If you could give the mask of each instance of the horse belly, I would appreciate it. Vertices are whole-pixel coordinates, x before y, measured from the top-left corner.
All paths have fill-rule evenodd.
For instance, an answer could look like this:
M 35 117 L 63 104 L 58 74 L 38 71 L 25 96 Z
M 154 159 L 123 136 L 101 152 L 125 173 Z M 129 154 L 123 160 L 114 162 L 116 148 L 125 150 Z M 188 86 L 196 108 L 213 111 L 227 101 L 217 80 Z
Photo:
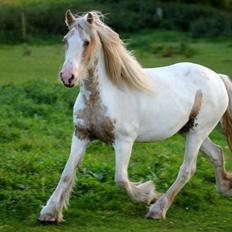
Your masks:
M 189 104 L 189 101 L 184 100 L 180 102 L 176 99 L 169 102 L 164 102 L 166 101 L 159 100 L 152 104 L 148 104 L 151 106 L 146 109 L 143 109 L 143 113 L 141 117 L 140 124 L 138 132 L 137 141 L 151 141 L 162 140 L 170 137 L 175 134 L 188 122 L 189 116 L 191 110 L 192 104 Z M 172 97 L 168 99 L 173 99 Z
M 178 120 L 169 121 L 167 120 L 164 124 L 163 120 L 161 121 L 157 120 L 157 121 L 148 122 L 148 124 L 147 125 L 143 125 L 142 128 L 140 128 L 136 141 L 141 142 L 145 142 L 162 140 L 170 137 L 178 132 L 184 125 L 187 121 L 187 119 L 188 118 L 184 117 Z

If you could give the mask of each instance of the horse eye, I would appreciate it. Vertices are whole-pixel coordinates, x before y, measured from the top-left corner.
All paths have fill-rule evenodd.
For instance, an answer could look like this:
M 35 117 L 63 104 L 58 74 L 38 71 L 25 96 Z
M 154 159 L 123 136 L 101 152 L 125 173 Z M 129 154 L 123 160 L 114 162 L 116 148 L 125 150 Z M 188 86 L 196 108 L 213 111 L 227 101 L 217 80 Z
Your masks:
M 87 47 L 89 45 L 89 41 L 85 40 L 84 43 L 84 47 Z

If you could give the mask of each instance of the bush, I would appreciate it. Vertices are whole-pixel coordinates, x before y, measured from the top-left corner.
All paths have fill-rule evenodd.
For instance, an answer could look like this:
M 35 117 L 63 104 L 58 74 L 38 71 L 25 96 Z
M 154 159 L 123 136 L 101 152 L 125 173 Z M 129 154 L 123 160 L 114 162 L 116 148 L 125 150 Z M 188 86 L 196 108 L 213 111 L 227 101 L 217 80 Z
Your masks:
M 90 10 L 94 8 L 104 11 L 102 7 L 98 6 L 98 4 L 94 4 L 90 2 L 85 2 L 84 4 L 80 1 L 72 0 L 68 1 L 41 2 L 40 4 L 25 4 L 20 6 L 16 5 L 0 4 L 0 42 L 22 42 L 24 39 L 22 33 L 22 14 L 24 14 L 26 21 L 26 28 L 27 40 L 33 37 L 47 38 L 48 36 L 55 35 L 63 35 L 67 32 L 67 28 L 64 22 L 64 16 L 67 9 L 71 9 L 75 13 L 78 9 L 78 12 L 84 12 Z
M 231 27 L 230 23 L 221 17 L 213 18 L 208 18 L 200 17 L 198 20 L 194 21 L 191 25 L 191 30 L 192 36 L 196 38 L 198 37 L 202 37 L 202 35 L 208 37 L 212 37 L 220 35 L 224 35 L 231 34 Z
M 89 10 L 98 10 L 108 14 L 105 20 L 114 29 L 119 32 L 134 32 L 148 28 L 160 28 L 191 32 L 194 37 L 199 37 L 225 35 L 232 35 L 232 16 L 229 12 L 212 8 L 213 7 L 191 4 L 187 4 L 167 3 L 150 0 L 143 1 L 139 0 L 122 1 L 122 0 L 113 1 L 109 0 L 101 0 L 95 1 L 91 0 L 85 1 L 78 1 L 74 0 L 66 1 L 55 1 L 41 2 L 40 4 L 12 5 L 7 5 L 1 4 L 0 11 L 0 42 L 19 42 L 24 40 L 22 30 L 22 13 L 25 14 L 27 38 L 36 37 L 45 38 L 53 35 L 63 35 L 67 30 L 64 21 L 64 15 L 66 10 L 70 8 L 75 12 L 85 12 Z M 158 8 L 162 9 L 162 12 L 158 12 Z
M 16 8 L 8 6 L 4 6 L 4 5 L 0 7 L 0 41 L 4 41 L 5 42 L 9 40 L 14 42 L 19 41 L 22 39 L 21 32 L 21 24 L 20 11 Z
M 179 44 L 175 45 L 162 45 L 160 44 L 152 46 L 148 49 L 151 49 L 154 54 L 158 54 L 165 58 L 172 57 L 178 55 L 182 55 L 187 58 L 188 58 L 192 57 L 195 53 L 195 50 L 189 46 L 186 42 L 180 42 Z

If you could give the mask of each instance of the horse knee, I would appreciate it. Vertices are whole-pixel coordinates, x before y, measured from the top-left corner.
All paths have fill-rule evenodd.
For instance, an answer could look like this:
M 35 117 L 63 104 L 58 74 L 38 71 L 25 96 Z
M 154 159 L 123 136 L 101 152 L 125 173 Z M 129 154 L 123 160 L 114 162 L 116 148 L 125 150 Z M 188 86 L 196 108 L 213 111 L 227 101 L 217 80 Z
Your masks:
M 67 183 L 71 182 L 73 179 L 74 175 L 71 173 L 64 173 L 63 175 L 62 173 L 61 179 L 62 183 L 66 184 Z
M 214 165 L 214 166 L 218 167 L 222 167 L 224 164 L 224 156 L 223 149 L 219 146 L 217 146 L 216 149 L 217 149 L 216 151 L 212 153 L 211 161 Z

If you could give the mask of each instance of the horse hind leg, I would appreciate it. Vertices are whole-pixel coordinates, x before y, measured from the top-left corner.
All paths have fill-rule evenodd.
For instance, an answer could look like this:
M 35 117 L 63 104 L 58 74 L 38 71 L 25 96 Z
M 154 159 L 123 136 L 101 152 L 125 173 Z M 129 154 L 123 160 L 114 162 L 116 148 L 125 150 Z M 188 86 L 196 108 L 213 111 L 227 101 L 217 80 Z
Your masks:
M 167 192 L 162 195 L 155 203 L 151 205 L 148 213 L 146 216 L 147 218 L 158 219 L 164 218 L 166 217 L 166 213 L 174 200 L 176 196 L 181 190 L 187 182 L 188 182 L 195 172 L 196 168 L 196 164 L 198 153 L 202 143 L 204 140 L 206 136 L 204 134 L 198 133 L 194 131 L 192 131 L 187 134 L 186 139 L 186 144 L 185 148 L 184 159 L 179 171 L 178 175 L 175 181 L 167 191 Z
M 226 196 L 232 196 L 232 175 L 228 173 L 225 169 L 225 165 L 224 158 L 223 150 L 219 146 L 215 144 L 208 138 L 206 138 L 201 147 L 201 151 L 207 156 L 214 167 L 215 169 L 215 173 L 217 190 L 223 195 Z

